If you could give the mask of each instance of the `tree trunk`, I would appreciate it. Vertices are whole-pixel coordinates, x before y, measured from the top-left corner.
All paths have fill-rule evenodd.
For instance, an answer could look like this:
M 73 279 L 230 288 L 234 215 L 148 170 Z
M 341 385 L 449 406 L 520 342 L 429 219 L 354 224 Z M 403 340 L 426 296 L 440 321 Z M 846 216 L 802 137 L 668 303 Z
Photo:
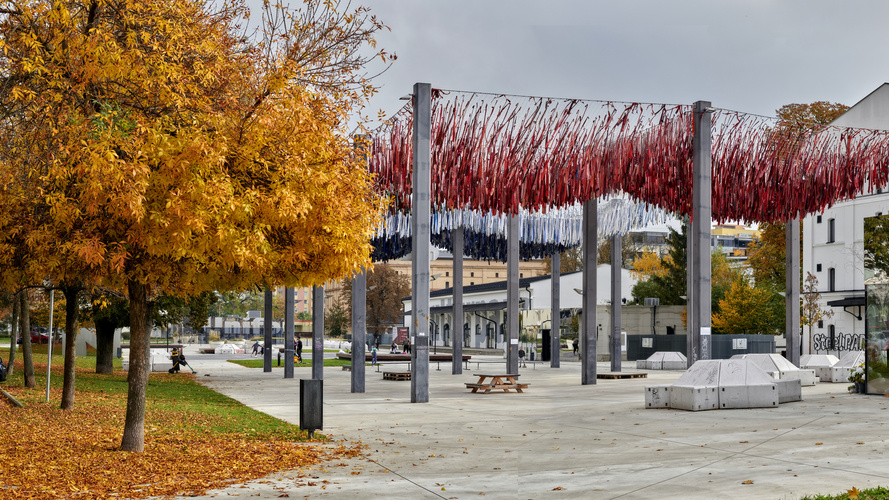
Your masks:
M 9 357 L 7 365 L 7 377 L 11 377 L 13 373 L 17 344 L 17 335 L 20 330 L 18 324 L 18 320 L 20 313 L 20 303 L 18 295 L 16 294 L 13 300 L 13 308 L 10 349 L 9 352 Z
M 62 399 L 60 408 L 64 410 L 69 410 L 74 408 L 75 395 L 75 370 L 76 348 L 76 340 L 79 328 L 79 311 L 77 301 L 77 295 L 81 289 L 78 287 L 66 287 L 62 289 L 66 299 L 66 312 L 64 365 Z
M 36 381 L 34 369 L 30 333 L 30 324 L 28 296 L 27 291 L 23 291 L 20 297 L 21 306 L 20 307 L 20 329 L 22 333 L 22 345 L 23 363 L 24 367 L 23 374 L 24 386 L 28 388 L 32 388 L 36 387 Z
M 115 322 L 108 319 L 94 320 L 95 326 L 97 343 L 96 374 L 112 375 L 113 371 L 113 350 L 114 344 Z
M 147 328 L 148 317 L 147 286 L 130 279 L 128 283 L 130 306 L 130 326 L 131 330 L 127 404 L 124 430 L 121 445 L 121 450 L 126 451 L 143 452 L 144 446 L 145 395 L 148 380 L 149 332 Z

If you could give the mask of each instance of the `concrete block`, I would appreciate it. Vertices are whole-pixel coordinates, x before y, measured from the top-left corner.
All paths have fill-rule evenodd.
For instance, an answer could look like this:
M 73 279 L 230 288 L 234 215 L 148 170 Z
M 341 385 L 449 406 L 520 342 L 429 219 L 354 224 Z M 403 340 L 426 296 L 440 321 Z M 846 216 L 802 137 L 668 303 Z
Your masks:
M 671 403 L 671 398 L 670 394 L 671 386 L 667 385 L 662 385 L 660 386 L 647 386 L 645 398 L 646 404 L 645 408 L 669 408 Z
M 835 365 L 828 370 L 830 371 L 828 381 L 834 383 L 849 383 L 849 378 L 853 369 L 852 367 L 846 366 L 837 366 Z
M 639 369 L 645 369 L 647 368 L 646 364 L 646 360 L 636 360 L 636 368 Z
M 778 400 L 779 404 L 782 403 L 797 401 L 801 401 L 801 380 L 788 378 L 789 379 L 782 379 L 777 381 L 776 384 L 778 392 Z
M 679 386 L 675 385 L 670 388 L 670 408 L 694 411 L 718 409 L 718 387 L 714 385 L 710 386 Z
M 681 386 L 717 386 L 720 381 L 720 372 L 721 360 L 701 360 L 696 362 L 683 374 L 679 377 L 674 385 Z
M 814 386 L 816 383 L 816 375 L 814 369 L 795 369 L 797 370 L 781 371 L 779 377 L 781 380 L 790 379 L 796 379 L 800 380 L 802 386 Z
M 718 395 L 720 409 L 744 408 L 777 407 L 779 403 L 779 397 L 776 383 L 763 384 L 731 385 L 720 387 Z
M 670 370 L 684 370 L 687 366 L 687 358 L 681 352 L 667 351 L 658 351 L 653 354 L 643 362 L 637 359 L 637 368 L 657 370 L 669 369 Z

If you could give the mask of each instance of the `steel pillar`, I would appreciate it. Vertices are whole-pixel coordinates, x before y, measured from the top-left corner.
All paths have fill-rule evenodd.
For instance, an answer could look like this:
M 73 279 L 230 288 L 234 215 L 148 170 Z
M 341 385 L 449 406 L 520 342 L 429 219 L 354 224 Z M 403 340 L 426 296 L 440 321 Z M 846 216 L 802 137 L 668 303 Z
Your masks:
M 699 359 L 704 360 L 711 358 L 711 261 L 710 249 L 712 208 L 711 203 L 711 178 L 712 174 L 711 157 L 711 103 L 707 101 L 696 101 L 693 107 L 694 134 L 693 139 L 693 207 L 691 227 L 692 256 L 689 268 L 691 275 L 691 297 L 690 310 L 688 315 L 690 331 L 694 333 L 694 341 L 689 345 L 690 355 L 687 360 L 692 364 Z
M 464 229 L 462 226 L 455 229 L 452 234 L 453 250 L 453 307 L 451 331 L 452 353 L 453 353 L 452 364 L 452 374 L 462 374 L 463 332 L 463 260 L 464 238 Z
M 272 372 L 272 333 L 273 299 L 273 291 L 269 288 L 265 288 L 264 295 L 263 330 L 263 372 Z
M 800 290 L 801 286 L 800 279 L 800 222 L 798 218 L 794 218 L 785 224 L 786 280 L 785 303 L 786 308 L 785 329 L 787 359 L 796 366 L 800 364 Z
M 551 283 L 551 368 L 560 368 L 560 265 L 560 253 L 557 251 L 552 254 L 551 261 L 552 276 Z
M 324 316 L 325 312 L 324 303 L 324 290 L 323 286 L 315 285 L 312 290 L 313 295 L 312 316 L 312 379 L 323 380 L 324 344 Z
M 351 358 L 351 393 L 365 393 L 366 331 L 366 271 L 363 267 L 361 272 L 354 275 L 352 281 L 352 314 L 351 321 L 352 335 Z
M 430 300 L 430 246 L 431 190 L 431 85 L 427 83 L 415 83 L 413 87 L 413 160 L 411 214 L 412 254 L 412 279 L 411 356 L 412 360 L 411 395 L 411 402 L 429 402 L 429 330 Z
M 621 272 L 622 268 L 621 245 L 621 234 L 612 235 L 611 246 L 611 322 L 610 347 L 611 367 L 612 372 L 621 372 L 621 359 L 622 355 L 621 346 L 621 311 L 622 307 L 621 296 Z
M 285 354 L 284 359 L 284 379 L 294 378 L 294 289 L 291 287 L 285 287 L 285 309 L 284 313 L 285 323 L 284 349 Z
M 597 230 L 597 200 L 593 199 L 584 203 L 583 212 L 583 274 L 582 319 L 580 348 L 581 360 L 581 384 L 586 385 L 597 384 L 597 344 L 597 313 L 596 309 L 597 295 L 597 251 L 598 247 Z
M 519 299 L 519 251 L 520 215 L 509 215 L 507 237 L 507 315 L 506 322 L 507 328 L 506 351 L 507 355 L 506 364 L 507 373 L 517 374 L 519 366 L 518 354 L 519 346 Z

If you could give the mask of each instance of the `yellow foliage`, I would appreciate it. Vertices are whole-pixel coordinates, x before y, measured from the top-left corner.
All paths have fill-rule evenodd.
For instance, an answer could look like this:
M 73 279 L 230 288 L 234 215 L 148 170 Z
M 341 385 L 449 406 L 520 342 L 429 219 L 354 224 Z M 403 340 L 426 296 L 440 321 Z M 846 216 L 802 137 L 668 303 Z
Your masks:
M 672 258 L 668 255 L 661 258 L 656 254 L 652 252 L 644 252 L 636 258 L 633 263 L 633 268 L 630 272 L 633 277 L 638 280 L 645 280 L 649 279 L 653 276 L 664 276 L 667 272 L 665 265 L 672 262 Z

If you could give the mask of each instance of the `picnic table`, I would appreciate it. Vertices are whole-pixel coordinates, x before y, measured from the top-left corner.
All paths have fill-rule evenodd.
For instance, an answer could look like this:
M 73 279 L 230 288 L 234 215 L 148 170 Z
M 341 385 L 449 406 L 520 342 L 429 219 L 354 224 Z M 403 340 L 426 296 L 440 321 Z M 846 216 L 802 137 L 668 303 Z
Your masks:
M 490 393 L 494 389 L 502 390 L 509 393 L 512 388 L 517 392 L 521 393 L 523 389 L 527 388 L 529 384 L 522 384 L 518 383 L 519 374 L 472 374 L 478 378 L 477 383 L 465 383 L 466 388 L 472 389 L 472 394 L 482 390 L 486 393 Z

